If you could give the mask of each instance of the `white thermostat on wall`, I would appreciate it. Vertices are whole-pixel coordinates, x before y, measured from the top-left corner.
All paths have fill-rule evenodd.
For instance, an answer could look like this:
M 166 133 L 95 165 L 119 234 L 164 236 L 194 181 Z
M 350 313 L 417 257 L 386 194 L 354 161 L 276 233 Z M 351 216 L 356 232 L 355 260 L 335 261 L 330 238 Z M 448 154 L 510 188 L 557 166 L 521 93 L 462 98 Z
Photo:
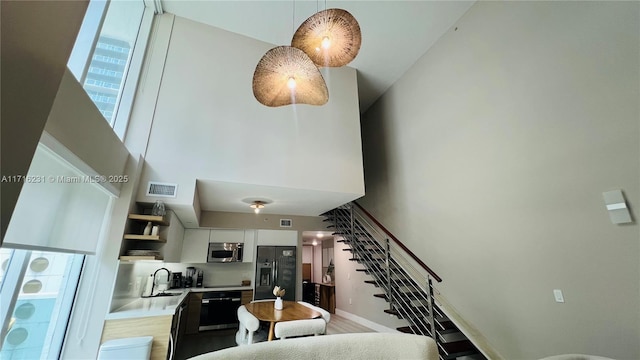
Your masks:
M 621 190 L 611 190 L 613 191 L 604 192 L 603 195 L 606 207 L 608 211 L 612 223 L 617 224 L 629 223 L 633 221 L 632 219 L 622 192 Z

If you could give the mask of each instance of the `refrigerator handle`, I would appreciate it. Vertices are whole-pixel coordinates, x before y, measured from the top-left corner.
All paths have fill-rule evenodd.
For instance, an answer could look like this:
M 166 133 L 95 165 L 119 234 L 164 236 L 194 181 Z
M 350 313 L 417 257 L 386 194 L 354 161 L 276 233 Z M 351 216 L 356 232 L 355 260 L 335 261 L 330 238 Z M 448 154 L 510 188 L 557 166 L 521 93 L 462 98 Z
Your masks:
M 272 285 L 272 287 L 276 285 L 276 264 L 275 259 L 273 262 L 272 260 L 272 265 L 271 270 L 272 268 L 272 275 L 271 273 L 272 279 L 271 287 Z
M 274 283 L 274 285 L 276 281 L 277 283 L 278 275 L 278 261 L 274 261 L 275 272 Z M 279 286 L 280 286 L 280 284 L 276 284 Z

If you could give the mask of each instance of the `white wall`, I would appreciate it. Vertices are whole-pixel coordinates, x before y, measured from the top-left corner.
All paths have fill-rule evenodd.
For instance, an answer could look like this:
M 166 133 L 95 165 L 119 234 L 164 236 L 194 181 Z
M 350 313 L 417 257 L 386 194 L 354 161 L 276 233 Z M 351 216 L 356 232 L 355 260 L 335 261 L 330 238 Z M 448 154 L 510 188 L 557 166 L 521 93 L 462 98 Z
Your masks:
M 363 127 L 367 194 L 361 203 L 445 280 L 436 287 L 465 319 L 478 328 L 505 359 L 532 359 L 560 353 L 586 353 L 625 359 L 640 359 L 640 284 L 639 225 L 612 225 L 601 197 L 604 190 L 623 189 L 632 210 L 640 203 L 638 151 L 639 147 L 640 5 L 636 2 L 479 2 L 367 112 Z M 552 289 L 563 289 L 566 303 L 554 303 Z
M 304 245 L 303 247 L 302 260 L 303 263 L 313 263 L 313 247 L 308 245 Z
M 365 267 L 359 264 L 355 261 L 349 261 L 353 256 L 350 251 L 342 251 L 349 247 L 341 242 L 334 241 L 335 245 L 334 249 L 335 277 L 334 277 L 336 301 L 336 311 L 342 311 L 368 320 L 375 324 L 388 328 L 379 331 L 387 331 L 409 325 L 405 320 L 400 320 L 396 317 L 383 312 L 390 307 L 384 299 L 375 297 L 374 294 L 379 294 L 384 293 L 384 290 L 376 287 L 372 284 L 368 284 L 363 281 L 373 280 L 373 278 L 363 272 L 356 271 L 356 269 L 362 269 Z M 365 326 L 373 326 L 373 324 L 365 324 Z M 336 236 L 335 240 L 340 240 Z M 319 253 L 321 249 L 317 249 Z
M 330 99 L 328 104 L 320 107 L 303 105 L 269 108 L 258 103 L 253 96 L 251 84 L 255 67 L 262 56 L 272 45 L 175 16 L 171 31 L 159 32 L 152 42 L 164 45 L 165 37 L 171 36 L 166 52 L 155 48 L 148 60 L 149 67 L 157 65 L 166 57 L 162 73 L 148 73 L 143 81 L 159 85 L 157 102 L 148 102 L 146 110 L 139 108 L 134 111 L 134 116 L 152 117 L 151 133 L 146 151 L 146 165 L 143 177 L 143 184 L 150 180 L 179 184 L 177 199 L 165 199 L 168 204 L 192 204 L 196 178 L 228 182 L 354 194 L 364 193 L 356 73 L 355 69 L 346 67 L 330 70 L 327 77 Z M 340 176 L 316 177 L 317 168 L 330 168 Z M 331 139 L 331 146 L 309 146 L 320 139 Z M 139 201 L 150 201 L 140 189 Z M 154 82 L 160 75 L 161 82 Z
M 323 278 L 322 267 L 322 250 L 321 246 L 317 245 L 313 247 L 313 259 L 312 274 L 314 282 L 321 283 Z

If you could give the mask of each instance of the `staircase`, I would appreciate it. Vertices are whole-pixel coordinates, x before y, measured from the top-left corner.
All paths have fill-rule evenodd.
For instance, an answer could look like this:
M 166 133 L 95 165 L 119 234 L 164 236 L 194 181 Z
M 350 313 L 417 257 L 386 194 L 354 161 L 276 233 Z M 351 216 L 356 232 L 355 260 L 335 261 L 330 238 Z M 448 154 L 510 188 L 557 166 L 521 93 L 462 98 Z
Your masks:
M 407 321 L 410 325 L 396 329 L 402 332 L 429 336 L 436 339 L 441 360 L 457 359 L 461 360 L 486 359 L 476 347 L 445 314 L 434 301 L 433 281 L 441 282 L 441 278 L 412 253 L 364 209 L 356 203 L 351 203 L 332 210 L 324 214 L 324 221 L 331 223 L 327 227 L 333 229 L 335 235 L 343 238 L 338 242 L 343 242 L 349 246 L 345 251 L 350 251 L 352 255 L 350 259 L 363 267 L 356 270 L 366 273 L 372 279 L 364 281 L 380 289 L 380 293 L 373 296 L 387 300 L 389 306 L 384 312 Z

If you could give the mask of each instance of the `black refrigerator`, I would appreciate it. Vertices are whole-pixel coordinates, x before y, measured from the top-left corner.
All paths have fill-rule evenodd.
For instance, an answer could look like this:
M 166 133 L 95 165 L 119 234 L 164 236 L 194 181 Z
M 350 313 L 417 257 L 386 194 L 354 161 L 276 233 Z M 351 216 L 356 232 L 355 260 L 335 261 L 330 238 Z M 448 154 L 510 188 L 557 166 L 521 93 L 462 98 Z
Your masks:
M 295 301 L 296 279 L 296 246 L 257 246 L 255 290 L 254 300 L 271 299 L 275 299 L 273 292 L 274 287 L 278 286 L 285 289 L 285 293 L 283 300 Z

